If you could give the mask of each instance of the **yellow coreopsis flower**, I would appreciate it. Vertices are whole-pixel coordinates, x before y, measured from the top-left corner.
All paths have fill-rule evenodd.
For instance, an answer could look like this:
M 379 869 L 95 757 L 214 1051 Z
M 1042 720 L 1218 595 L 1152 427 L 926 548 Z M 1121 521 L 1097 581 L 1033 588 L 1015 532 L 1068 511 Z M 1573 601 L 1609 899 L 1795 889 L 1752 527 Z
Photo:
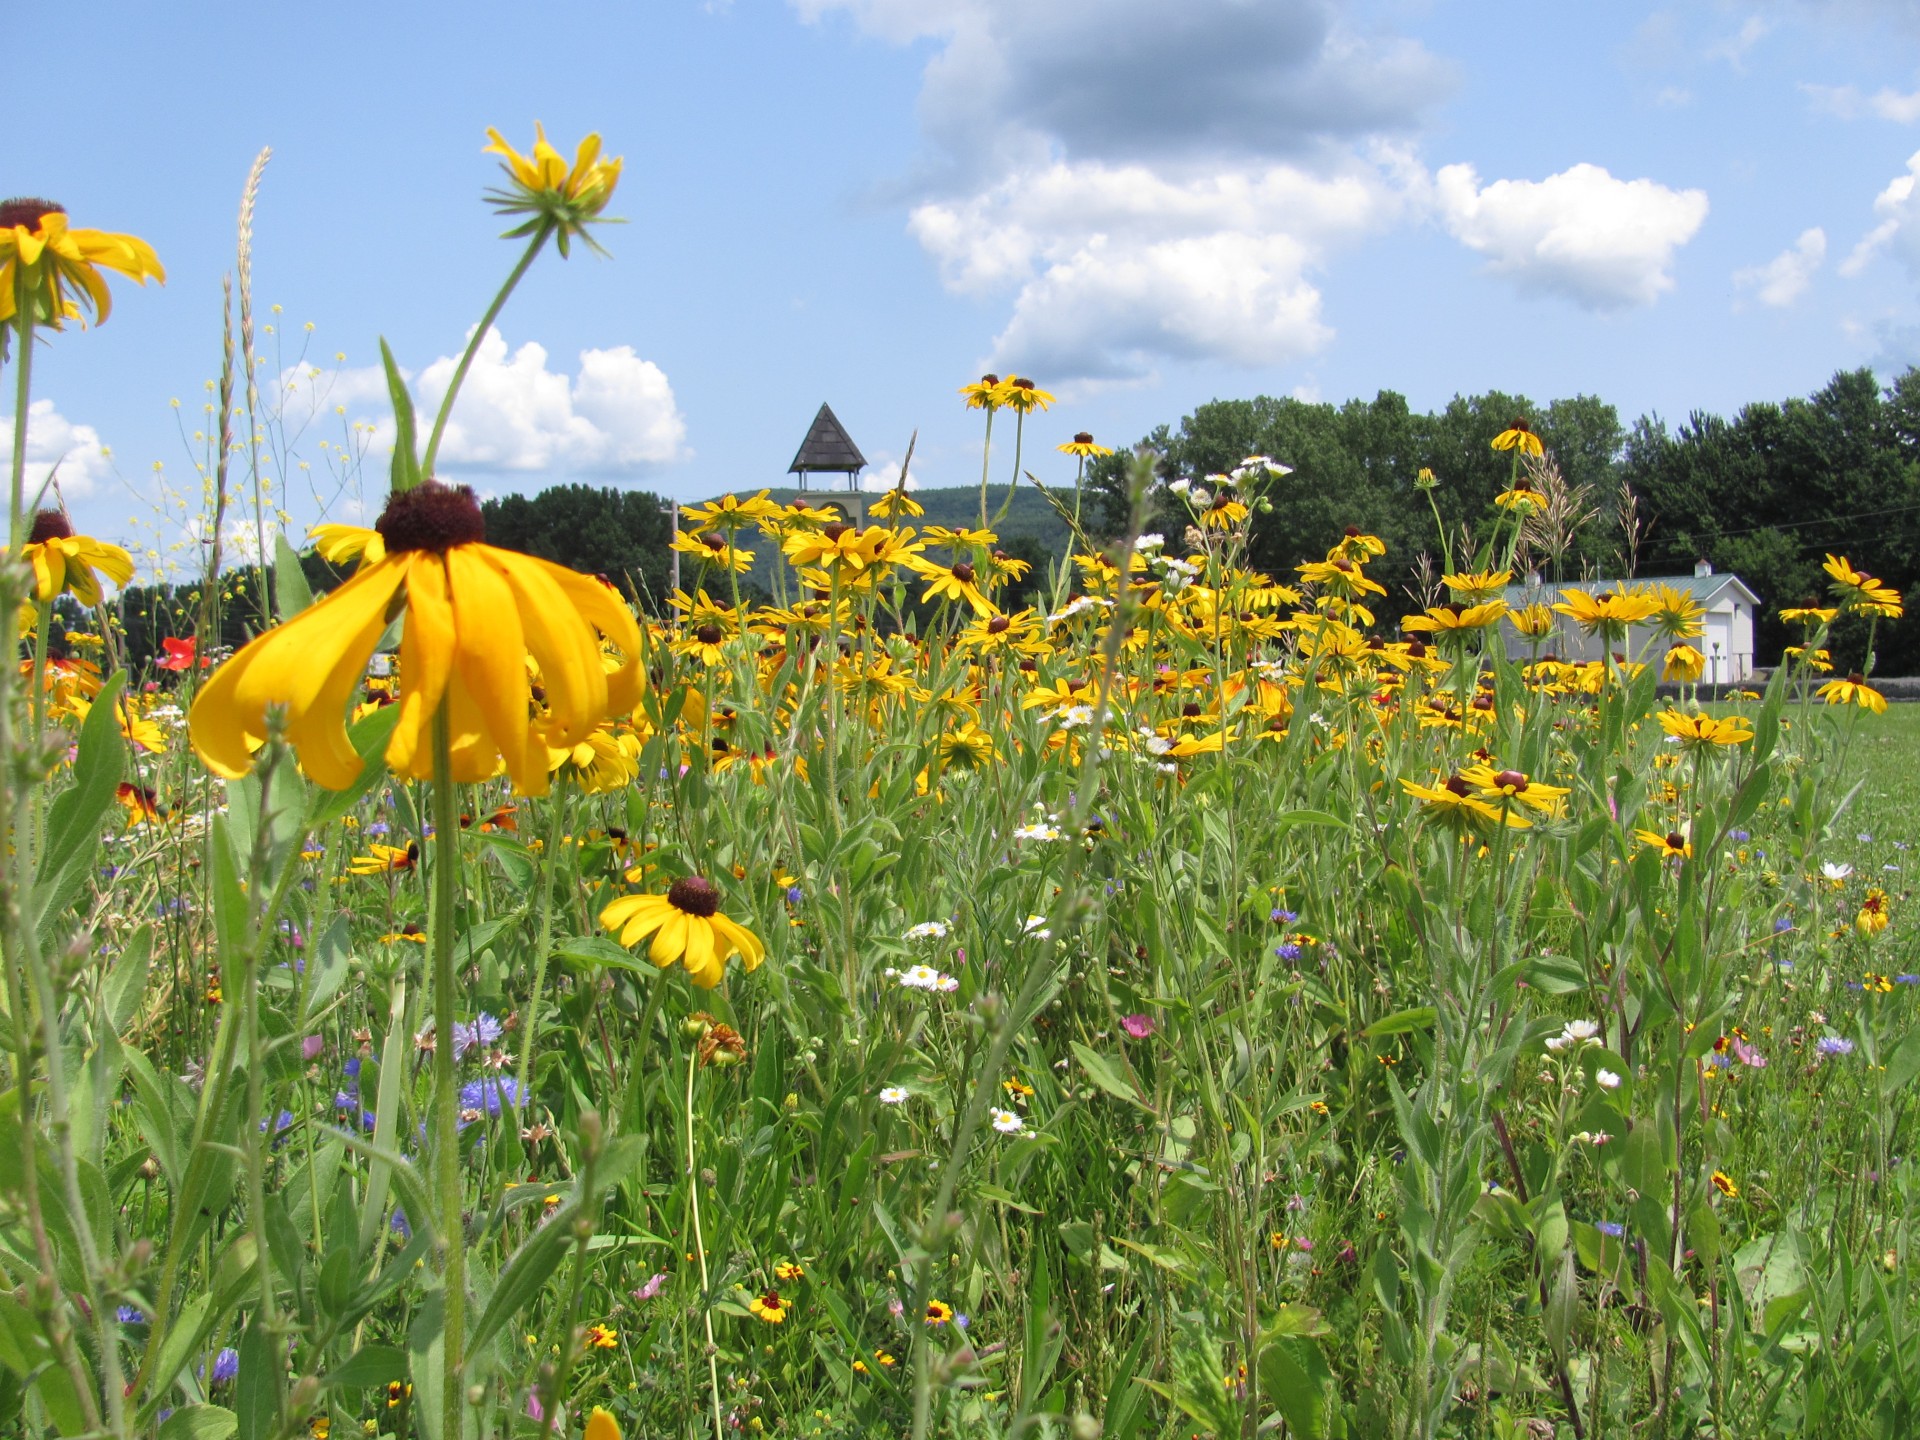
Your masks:
M 632 615 L 606 583 L 549 562 L 484 544 L 484 521 L 472 491 L 430 481 L 390 499 L 377 527 L 386 553 L 316 604 L 250 643 L 213 674 L 195 701 L 190 720 L 193 745 L 209 770 L 236 779 L 250 769 L 252 752 L 267 737 L 269 707 L 284 711 L 285 732 L 310 776 L 328 789 L 345 789 L 363 768 L 345 730 L 346 711 L 369 660 L 396 609 L 406 616 L 400 650 L 399 720 L 387 746 L 386 761 L 397 773 L 432 779 L 431 722 L 443 700 L 449 709 L 453 779 L 470 783 L 490 778 L 501 764 L 523 794 L 546 792 L 546 748 L 578 745 L 608 716 L 632 710 L 640 696 L 639 631 Z M 529 657 L 538 665 L 546 718 L 529 730 Z M 627 658 L 611 675 L 601 663 L 602 635 Z
M 59 510 L 45 510 L 36 514 L 21 554 L 32 570 L 34 582 L 33 598 L 44 604 L 62 593 L 71 593 L 80 604 L 91 607 L 101 603 L 102 594 L 96 570 L 118 586 L 127 584 L 135 571 L 131 557 L 122 547 L 73 533 L 68 517 Z
M 109 319 L 112 297 L 100 269 L 116 271 L 144 285 L 149 277 L 164 283 L 165 273 L 150 244 L 132 235 L 69 227 L 65 208 L 49 200 L 18 198 L 0 202 L 0 323 L 15 318 L 23 303 L 31 306 L 30 319 L 60 330 L 68 318 L 82 318 L 90 311 L 96 324 Z
M 1671 860 L 1682 860 L 1692 856 L 1691 842 L 1683 829 L 1664 833 L 1637 829 L 1635 833 L 1637 839 L 1645 846 L 1659 851 L 1663 858 Z
M 538 122 L 532 156 L 523 155 L 506 142 L 497 129 L 488 128 L 489 143 L 481 152 L 501 155 L 509 186 L 487 192 L 488 202 L 502 215 L 525 215 L 530 218 L 508 234 L 509 239 L 532 234 L 542 226 L 551 226 L 563 258 L 576 235 L 598 250 L 585 227 L 598 221 L 618 182 L 622 166 L 621 158 L 601 158 L 601 137 L 595 132 L 581 141 L 571 166 L 547 140 Z
M 600 911 L 600 923 L 629 949 L 650 936 L 649 960 L 662 969 L 680 960 L 695 984 L 711 990 L 724 978 L 726 960 L 738 954 L 749 972 L 757 968 L 764 958 L 764 946 L 756 935 L 719 912 L 719 892 L 711 882 L 694 875 L 675 880 L 665 896 L 640 895 L 617 898 Z

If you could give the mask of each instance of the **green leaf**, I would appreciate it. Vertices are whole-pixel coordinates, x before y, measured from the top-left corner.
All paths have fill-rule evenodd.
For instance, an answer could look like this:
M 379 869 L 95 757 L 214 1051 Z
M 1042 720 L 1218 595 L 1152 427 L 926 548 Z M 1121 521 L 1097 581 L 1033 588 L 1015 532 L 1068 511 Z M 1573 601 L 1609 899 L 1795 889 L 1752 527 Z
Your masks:
M 1361 1038 L 1375 1039 L 1427 1029 L 1433 1026 L 1437 1018 L 1437 1010 L 1433 1007 L 1419 1007 L 1390 1014 L 1372 1023 L 1361 1032 Z
M 553 956 L 573 964 L 610 967 L 649 975 L 657 973 L 657 968 L 644 958 L 602 936 L 583 936 L 563 939 L 554 946 Z
M 147 986 L 153 937 L 151 926 L 142 926 L 114 963 L 107 976 L 105 994 L 108 1018 L 116 1035 L 124 1030 L 139 1010 Z
M 1920 1074 L 1920 1027 L 1908 1033 L 1893 1050 L 1880 1077 L 1880 1086 L 1883 1097 L 1890 1099 Z
M 275 559 L 273 581 L 275 609 L 278 620 L 282 624 L 314 603 L 311 590 L 306 580 L 300 557 L 287 540 L 283 532 L 275 535 Z
M 395 415 L 396 429 L 391 470 L 391 492 L 397 494 L 415 488 L 422 480 L 416 448 L 416 421 L 411 395 L 383 336 L 380 345 L 383 367 Z
M 80 729 L 72 785 L 55 798 L 46 816 L 46 844 L 38 870 L 32 921 L 44 931 L 50 918 L 63 914 L 79 896 L 90 877 L 103 819 L 114 802 L 124 771 L 126 745 L 115 717 L 126 673 L 117 671 L 105 681 Z
M 1151 1114 L 1156 1113 L 1140 1096 L 1128 1078 L 1111 1059 L 1078 1042 L 1072 1042 L 1070 1048 L 1089 1079 L 1102 1091 L 1113 1097 L 1134 1105 Z
M 1332 1373 L 1317 1342 L 1298 1336 L 1276 1336 L 1263 1343 L 1257 1367 L 1262 1395 L 1277 1408 L 1299 1440 L 1319 1440 L 1329 1434 L 1333 1412 Z
M 238 1429 L 238 1418 L 232 1411 L 220 1406 L 209 1404 L 193 1404 L 178 1409 L 159 1427 L 159 1440 L 226 1440 Z
M 535 1298 L 565 1256 L 571 1244 L 575 1206 L 569 1206 L 540 1226 L 515 1252 L 503 1268 L 491 1295 L 467 1338 L 469 1354 L 481 1351 L 512 1317 Z
M 280 1393 L 279 1374 L 281 1366 L 274 1352 L 274 1345 L 262 1319 L 256 1318 L 245 1331 L 240 1344 L 235 1399 L 238 1440 L 269 1440 L 276 1434 Z
M 377 1344 L 363 1346 L 344 1362 L 324 1377 L 324 1383 L 332 1388 L 365 1390 L 384 1386 L 393 1381 L 404 1379 L 407 1369 L 407 1355 L 397 1347 Z

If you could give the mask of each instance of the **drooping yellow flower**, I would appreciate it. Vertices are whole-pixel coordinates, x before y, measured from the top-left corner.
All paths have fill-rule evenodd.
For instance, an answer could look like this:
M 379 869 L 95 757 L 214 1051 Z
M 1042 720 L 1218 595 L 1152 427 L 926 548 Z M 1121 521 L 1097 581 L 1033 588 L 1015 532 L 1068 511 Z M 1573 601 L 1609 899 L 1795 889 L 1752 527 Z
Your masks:
M 924 515 L 924 508 L 903 489 L 895 488 L 882 493 L 874 499 L 868 507 L 871 516 L 889 520 L 898 516 L 917 517 Z
M 1509 426 L 1492 440 L 1491 447 L 1497 451 L 1518 450 L 1521 454 L 1539 457 L 1544 455 L 1544 447 L 1538 436 L 1532 432 L 1525 419 L 1515 419 Z
M 1514 481 L 1511 488 L 1496 495 L 1494 502 L 1497 508 L 1510 512 L 1518 512 L 1524 515 L 1545 507 L 1545 499 L 1540 492 L 1533 490 L 1525 477 Z
M 1436 786 L 1423 786 L 1403 778 L 1400 782 L 1407 793 L 1422 803 L 1422 811 L 1428 817 L 1461 834 L 1485 832 L 1505 825 L 1511 828 L 1529 828 L 1532 823 L 1511 808 L 1499 808 L 1476 792 L 1465 776 L 1453 775 Z
M 738 954 L 749 972 L 757 968 L 764 958 L 764 947 L 756 935 L 719 912 L 720 894 L 712 883 L 695 875 L 674 880 L 666 895 L 632 895 L 613 900 L 600 912 L 600 924 L 630 949 L 650 936 L 649 960 L 662 969 L 680 960 L 695 984 L 711 990 L 724 978 L 726 960 Z
M 18 198 L 0 202 L 0 323 L 15 318 L 23 303 L 30 306 L 30 319 L 58 330 L 68 318 L 82 318 L 90 311 L 96 324 L 105 323 L 111 312 L 111 294 L 99 271 L 104 268 L 125 275 L 143 286 L 150 277 L 164 283 L 166 274 L 150 244 L 132 235 L 70 228 L 64 208 L 54 202 L 31 198 Z
M 1689 591 L 1665 584 L 1656 584 L 1651 591 L 1656 608 L 1651 618 L 1656 632 L 1663 638 L 1673 641 L 1682 641 L 1699 637 L 1703 632 L 1702 619 L 1706 610 Z
M 80 604 L 91 607 L 101 603 L 102 593 L 97 572 L 121 587 L 132 578 L 134 567 L 130 556 L 122 547 L 74 533 L 65 513 L 53 509 L 36 513 L 22 555 L 33 571 L 35 599 L 46 604 L 62 593 L 71 593 Z
M 1703 675 L 1705 667 L 1705 656 L 1693 646 L 1678 642 L 1667 651 L 1662 670 L 1662 679 L 1669 682 L 1684 684 L 1697 683 Z
M 968 408 L 978 408 L 990 411 L 1000 408 L 1004 402 L 1002 381 L 998 375 L 989 373 L 982 376 L 980 380 L 960 388 L 959 393 L 965 398 Z
M 308 537 L 317 554 L 331 565 L 340 566 L 352 563 L 374 564 L 385 556 L 385 543 L 376 529 L 337 523 L 326 523 L 313 527 Z
M 1437 637 L 1464 632 L 1481 630 L 1496 623 L 1507 611 L 1506 602 L 1500 598 L 1482 603 L 1467 605 L 1452 600 L 1432 607 L 1423 614 L 1405 617 L 1401 622 L 1402 628 L 1410 632 L 1433 632 Z
M 1071 441 L 1055 447 L 1061 453 L 1084 458 L 1108 457 L 1114 453 L 1112 449 L 1095 443 L 1091 432 L 1077 432 Z
M 583 1434 L 583 1440 L 623 1440 L 621 1428 L 616 1418 L 610 1412 L 596 1405 L 588 1417 Z
M 453 779 L 470 783 L 490 778 L 501 764 L 522 793 L 543 794 L 547 786 L 546 748 L 577 745 L 607 717 L 633 709 L 641 691 L 639 627 L 606 583 L 546 561 L 484 545 L 484 521 L 471 491 L 431 481 L 391 499 L 377 526 L 386 552 L 318 603 L 253 641 L 215 672 L 200 693 L 190 716 L 193 745 L 207 767 L 227 779 L 244 775 L 267 732 L 269 707 L 284 709 L 286 734 L 308 774 L 328 789 L 346 789 L 362 770 L 344 727 L 354 690 L 395 611 L 406 616 L 400 650 L 399 719 L 386 748 L 386 763 L 399 774 L 432 778 L 432 718 L 444 699 L 450 713 Z M 538 665 L 545 718 L 529 730 L 529 657 Z M 626 658 L 611 674 L 602 664 L 602 636 Z
M 818 567 L 824 570 L 859 573 L 909 556 L 921 547 L 911 541 L 913 530 L 893 530 L 876 526 L 858 529 L 837 521 L 817 531 L 804 531 L 787 536 L 782 548 L 790 564 L 797 568 Z
M 1882 694 L 1865 683 L 1865 677 L 1859 672 L 1853 672 L 1844 679 L 1829 681 L 1818 688 L 1816 695 L 1829 705 L 1855 704 L 1876 714 L 1884 714 L 1887 702 Z
M 523 155 L 506 142 L 497 129 L 488 128 L 489 143 L 481 152 L 502 155 L 502 168 L 509 182 L 505 188 L 487 191 L 487 200 L 500 215 L 526 215 L 528 220 L 507 234 L 509 238 L 531 235 L 543 225 L 551 225 L 562 256 L 567 254 L 572 237 L 580 237 L 596 248 L 585 227 L 599 220 L 617 185 L 623 164 L 620 158 L 601 158 L 601 137 L 595 132 L 582 139 L 572 165 L 548 142 L 538 122 L 532 156 Z
M 1530 639 L 1541 639 L 1551 634 L 1556 624 L 1552 610 L 1544 604 L 1534 603 L 1509 612 L 1506 617 L 1519 634 Z

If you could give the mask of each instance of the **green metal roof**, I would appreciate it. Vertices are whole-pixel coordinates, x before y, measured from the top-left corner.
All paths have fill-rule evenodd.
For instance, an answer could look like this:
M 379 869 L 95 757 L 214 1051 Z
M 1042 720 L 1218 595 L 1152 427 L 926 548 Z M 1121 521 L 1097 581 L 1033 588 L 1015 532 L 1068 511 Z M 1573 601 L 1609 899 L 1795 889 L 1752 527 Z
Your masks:
M 1630 580 L 1604 578 L 1600 579 L 1554 581 L 1542 580 L 1539 585 L 1511 585 L 1506 588 L 1505 599 L 1510 606 L 1518 606 L 1546 594 L 1556 594 L 1561 590 L 1578 590 L 1590 593 L 1628 588 L 1648 588 L 1662 584 L 1690 594 L 1697 603 L 1710 606 L 1729 585 L 1736 588 L 1738 598 L 1757 608 L 1762 601 L 1737 575 L 1730 573 L 1714 573 L 1704 576 L 1645 576 Z

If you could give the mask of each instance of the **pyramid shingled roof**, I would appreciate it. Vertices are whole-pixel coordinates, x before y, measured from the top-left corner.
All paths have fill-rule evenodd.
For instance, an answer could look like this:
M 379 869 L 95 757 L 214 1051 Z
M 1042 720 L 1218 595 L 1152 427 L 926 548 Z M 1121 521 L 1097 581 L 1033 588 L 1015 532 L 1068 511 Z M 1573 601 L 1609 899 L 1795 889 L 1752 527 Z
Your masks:
M 822 403 L 789 469 L 789 473 L 806 474 L 820 472 L 853 474 L 864 468 L 867 463 L 859 449 L 827 404 Z

